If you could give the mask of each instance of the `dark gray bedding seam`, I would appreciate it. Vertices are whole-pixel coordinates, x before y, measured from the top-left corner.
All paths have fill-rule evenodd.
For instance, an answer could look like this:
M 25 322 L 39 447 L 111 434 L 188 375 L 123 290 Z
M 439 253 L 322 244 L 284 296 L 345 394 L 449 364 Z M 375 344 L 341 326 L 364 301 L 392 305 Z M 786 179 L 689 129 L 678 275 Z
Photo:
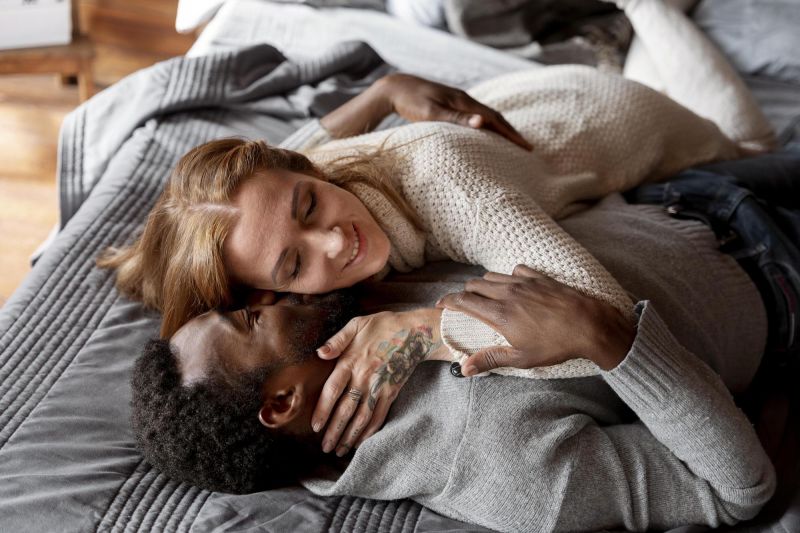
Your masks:
M 386 506 L 386 502 L 382 501 L 377 501 L 373 506 L 367 518 L 365 526 L 365 531 L 379 531 L 383 515 L 385 514 Z
M 175 505 L 169 508 L 165 507 L 155 523 L 161 526 L 166 531 L 175 531 L 180 529 L 180 523 L 182 520 L 191 509 L 191 505 L 198 497 L 201 493 L 205 492 L 193 486 L 185 485 L 187 489 L 181 499 L 175 503 Z M 166 520 L 162 521 L 162 515 L 166 512 Z
M 133 507 L 128 520 L 126 529 L 133 531 L 140 531 L 152 507 L 156 504 L 163 505 L 162 493 L 167 492 L 171 486 L 170 496 L 166 496 L 166 501 L 174 493 L 174 489 L 178 484 L 154 469 L 150 471 L 156 475 L 141 497 L 136 500 L 129 499 L 127 503 L 133 502 Z
M 158 479 L 160 477 L 158 473 L 152 469 L 145 462 L 141 463 L 142 475 L 132 488 L 126 495 L 126 498 L 121 506 L 118 516 L 114 523 L 119 523 L 126 524 L 126 528 L 131 525 L 131 520 L 138 505 L 141 501 L 143 496 Z
M 416 530 L 423 507 L 415 502 L 409 500 L 408 503 L 410 508 L 407 515 L 407 519 L 404 525 L 407 525 L 408 531 L 412 533 Z
M 407 531 L 405 526 L 409 510 L 408 508 L 407 501 L 402 501 L 397 503 L 397 507 L 394 511 L 394 519 L 392 525 L 392 530 L 400 533 L 404 533 Z
M 212 493 L 204 490 L 200 492 L 201 497 L 196 498 L 193 504 L 182 518 L 177 531 L 189 531 L 194 523 L 200 511 L 210 497 Z

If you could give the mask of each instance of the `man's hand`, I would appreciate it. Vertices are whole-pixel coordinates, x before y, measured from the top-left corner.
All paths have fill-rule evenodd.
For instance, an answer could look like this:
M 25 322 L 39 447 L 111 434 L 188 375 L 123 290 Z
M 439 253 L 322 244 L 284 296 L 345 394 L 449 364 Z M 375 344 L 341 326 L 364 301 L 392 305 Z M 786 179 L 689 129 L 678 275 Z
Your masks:
M 634 326 L 613 306 L 585 295 L 565 285 L 551 279 L 523 265 L 517 265 L 512 275 L 488 273 L 481 278 L 468 281 L 463 292 L 446 295 L 437 303 L 439 307 L 461 312 L 476 318 L 489 325 L 508 340 L 512 347 L 490 347 L 472 355 L 460 370 L 465 377 L 500 367 L 528 368 L 558 364 L 573 358 L 583 357 L 592 361 L 605 370 L 611 370 L 624 359 L 630 349 L 635 335 Z
M 386 76 L 377 82 L 385 94 L 394 112 L 411 122 L 428 121 L 443 121 L 477 129 L 484 128 L 495 132 L 526 150 L 531 150 L 532 146 L 506 121 L 502 114 L 480 103 L 461 90 L 407 74 L 397 73 Z
M 433 309 L 422 309 L 398 314 L 386 312 L 353 319 L 317 351 L 320 358 L 327 359 L 339 358 L 335 368 L 325 383 L 312 418 L 312 429 L 319 432 L 327 423 L 327 428 L 323 441 L 323 452 L 328 452 L 335 449 L 338 456 L 346 454 L 352 447 L 357 446 L 381 427 L 392 404 L 401 389 L 420 362 L 438 358 L 445 359 L 439 333 L 440 310 Z
M 322 126 L 335 138 L 343 138 L 370 132 L 387 116 L 393 111 L 411 122 L 430 121 L 449 122 L 476 129 L 483 128 L 493 131 L 529 151 L 533 147 L 510 125 L 500 113 L 475 100 L 464 91 L 408 74 L 395 73 L 383 77 L 362 93 L 320 119 Z

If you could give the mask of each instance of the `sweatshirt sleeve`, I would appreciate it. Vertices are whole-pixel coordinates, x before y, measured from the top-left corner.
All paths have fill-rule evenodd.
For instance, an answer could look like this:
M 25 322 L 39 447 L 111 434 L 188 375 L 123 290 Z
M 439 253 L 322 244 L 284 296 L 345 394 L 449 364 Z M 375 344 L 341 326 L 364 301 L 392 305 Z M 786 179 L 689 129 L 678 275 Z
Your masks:
M 735 405 L 730 394 L 719 377 L 703 362 L 680 345 L 648 302 L 636 306 L 640 316 L 636 339 L 626 359 L 613 370 L 601 373 L 604 379 L 640 419 L 641 423 L 603 427 L 589 423 L 576 436 L 577 450 L 555 530 L 571 531 L 622 524 L 631 530 L 666 529 L 691 523 L 718 526 L 752 518 L 771 497 L 775 488 L 775 471 L 749 421 Z M 620 481 L 616 483 L 604 483 L 610 490 L 597 491 L 597 482 L 603 479 Z

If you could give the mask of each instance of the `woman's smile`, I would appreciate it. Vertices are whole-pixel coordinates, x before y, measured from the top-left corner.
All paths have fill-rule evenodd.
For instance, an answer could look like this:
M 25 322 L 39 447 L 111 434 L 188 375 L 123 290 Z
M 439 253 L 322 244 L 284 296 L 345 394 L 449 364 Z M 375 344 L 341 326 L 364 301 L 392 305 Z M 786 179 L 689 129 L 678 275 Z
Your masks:
M 225 241 L 223 254 L 227 271 L 234 281 L 256 288 L 314 294 L 351 286 L 378 273 L 388 260 L 390 246 L 388 238 L 364 204 L 355 196 L 344 189 L 308 175 L 275 169 L 250 178 L 240 186 L 233 199 L 233 208 L 236 221 Z
M 364 258 L 367 252 L 367 245 L 366 240 L 360 233 L 356 224 L 352 224 L 353 232 L 353 244 L 351 254 L 345 268 L 358 265 Z

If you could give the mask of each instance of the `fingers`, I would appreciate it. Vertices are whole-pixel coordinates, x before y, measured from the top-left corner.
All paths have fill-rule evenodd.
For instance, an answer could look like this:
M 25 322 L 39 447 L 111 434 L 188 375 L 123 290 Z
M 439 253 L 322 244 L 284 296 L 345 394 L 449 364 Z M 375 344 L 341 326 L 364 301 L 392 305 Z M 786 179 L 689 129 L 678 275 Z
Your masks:
M 490 112 L 490 116 L 489 116 L 485 127 L 505 137 L 512 142 L 526 150 L 530 151 L 534 148 L 526 139 L 511 126 L 501 114 L 488 108 Z
M 498 112 L 491 108 L 480 103 L 465 93 L 459 93 L 459 96 L 449 103 L 452 107 L 438 106 L 437 112 L 443 116 L 442 120 L 448 121 L 477 129 L 484 128 L 494 131 L 526 150 L 532 150 L 533 146 Z
M 460 292 L 446 295 L 437 302 L 436 307 L 464 313 L 483 322 L 496 329 L 499 327 L 497 320 L 501 315 L 498 308 L 500 303 L 492 299 L 469 292 Z
M 513 275 L 516 276 L 531 278 L 548 278 L 544 274 L 540 273 L 533 269 L 523 264 L 518 264 L 513 271 Z
M 344 432 L 336 448 L 336 452 L 337 456 L 341 457 L 347 454 L 354 446 L 363 433 L 368 424 L 374 416 L 373 412 L 370 408 L 368 402 L 362 401 L 356 415 L 351 421 L 347 428 Z
M 477 295 L 496 300 L 502 299 L 507 293 L 507 285 L 514 282 L 502 281 L 491 281 L 484 278 L 478 278 L 476 279 L 471 279 L 466 282 L 464 287 L 466 292 L 472 293 Z
M 483 279 L 494 282 L 517 283 L 525 280 L 525 278 L 540 279 L 550 279 L 546 275 L 531 268 L 523 264 L 518 264 L 513 270 L 512 274 L 503 274 L 495 272 L 488 272 L 483 275 Z
M 486 119 L 479 114 L 466 110 L 456 109 L 443 106 L 437 104 L 431 114 L 432 116 L 431 120 L 436 120 L 458 124 L 465 127 L 469 127 L 477 129 L 485 125 Z
M 326 381 L 312 416 L 312 428 L 314 432 L 318 432 L 326 425 L 331 414 L 339 399 L 350 381 L 351 373 L 350 367 L 345 367 L 339 362 L 336 367 Z
M 393 399 L 380 398 L 376 404 L 369 423 L 361 433 L 355 443 L 355 447 L 357 447 L 381 428 L 386 418 Z
M 323 452 L 327 453 L 335 448 L 350 421 L 361 403 L 361 399 L 363 396 L 363 391 L 359 391 L 362 393 L 356 398 L 354 394 L 346 393 L 340 399 L 323 438 Z
M 520 280 L 511 275 L 506 274 L 502 274 L 494 272 L 488 272 L 483 275 L 483 279 L 489 281 L 501 283 L 515 283 Z
M 461 372 L 463 376 L 468 377 L 497 368 L 510 366 L 519 367 L 520 361 L 517 350 L 513 348 L 507 347 L 496 346 L 481 351 L 474 354 L 468 358 L 461 368 Z
M 360 323 L 360 316 L 352 319 L 336 334 L 332 337 L 321 347 L 316 351 L 319 357 L 327 360 L 335 358 L 342 354 L 352 341 L 358 332 Z

